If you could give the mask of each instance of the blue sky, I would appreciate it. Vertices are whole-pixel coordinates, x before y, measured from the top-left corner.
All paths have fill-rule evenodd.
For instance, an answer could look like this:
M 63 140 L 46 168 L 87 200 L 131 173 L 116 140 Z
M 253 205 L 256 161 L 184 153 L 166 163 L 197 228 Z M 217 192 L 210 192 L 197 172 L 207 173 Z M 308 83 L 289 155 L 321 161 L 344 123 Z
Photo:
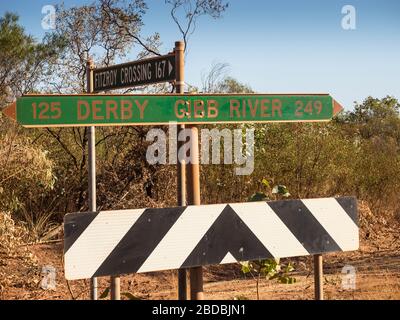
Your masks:
M 230 75 L 259 92 L 298 93 L 330 93 L 349 110 L 353 107 L 353 101 L 361 101 L 368 96 L 381 97 L 390 94 L 400 99 L 400 0 L 282 0 L 278 1 L 252 0 L 231 0 L 227 10 L 222 18 L 216 20 L 206 17 L 200 18 L 197 29 L 190 39 L 186 65 L 186 82 L 200 87 L 202 74 L 206 73 L 214 62 L 229 63 Z M 177 28 L 171 20 L 168 9 L 163 0 L 148 0 L 149 9 L 144 18 L 143 36 L 159 31 L 163 45 L 162 50 L 166 53 L 172 49 L 175 41 L 181 39 Z M 0 5 L 0 15 L 9 10 L 18 13 L 27 31 L 40 39 L 45 33 L 41 28 L 42 6 L 61 2 L 53 0 L 1 0 Z M 344 15 L 341 12 L 343 5 L 353 5 L 356 10 L 356 30 L 344 30 L 340 24 Z M 91 1 L 75 0 L 64 0 L 67 7 Z

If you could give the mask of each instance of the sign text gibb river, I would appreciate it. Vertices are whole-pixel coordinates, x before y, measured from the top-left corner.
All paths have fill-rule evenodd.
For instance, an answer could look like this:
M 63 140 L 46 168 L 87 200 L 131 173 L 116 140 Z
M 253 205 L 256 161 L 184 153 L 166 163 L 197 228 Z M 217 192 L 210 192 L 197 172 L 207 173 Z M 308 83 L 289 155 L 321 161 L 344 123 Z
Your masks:
M 5 114 L 15 119 L 22 125 L 26 127 L 79 126 L 142 125 L 169 124 L 169 122 L 188 123 L 234 123 L 257 122 L 290 122 L 327 121 L 343 109 L 329 94 L 296 94 L 292 95 L 278 94 L 213 94 L 209 95 L 203 94 L 177 95 L 178 94 L 150 95 L 94 95 L 85 94 L 81 95 L 24 95 L 4 110 Z

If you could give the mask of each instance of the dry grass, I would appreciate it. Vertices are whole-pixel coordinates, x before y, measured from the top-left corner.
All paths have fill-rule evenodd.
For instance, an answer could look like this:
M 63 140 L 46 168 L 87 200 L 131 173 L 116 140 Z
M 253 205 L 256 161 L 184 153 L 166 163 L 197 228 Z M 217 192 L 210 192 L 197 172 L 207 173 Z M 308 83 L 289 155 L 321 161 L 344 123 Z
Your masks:
M 15 222 L 9 213 L 0 212 L 0 297 L 4 294 L 7 288 L 11 286 L 17 287 L 32 288 L 36 287 L 39 281 L 38 278 L 38 263 L 37 259 L 30 249 L 23 244 L 29 239 L 29 233 L 26 227 Z M 25 275 L 21 278 L 21 271 Z

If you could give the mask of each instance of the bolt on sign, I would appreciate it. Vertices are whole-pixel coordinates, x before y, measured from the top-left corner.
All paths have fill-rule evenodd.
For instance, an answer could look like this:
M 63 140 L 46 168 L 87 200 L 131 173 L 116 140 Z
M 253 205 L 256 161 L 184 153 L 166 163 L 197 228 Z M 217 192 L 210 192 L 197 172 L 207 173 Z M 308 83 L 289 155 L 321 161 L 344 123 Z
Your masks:
M 94 92 L 98 92 L 106 90 L 117 89 L 136 86 L 145 85 L 175 80 L 175 54 L 163 56 L 126 63 L 103 68 L 97 68 L 93 70 L 93 74 Z
M 328 121 L 344 108 L 328 94 L 296 94 L 292 95 L 278 94 L 207 94 L 179 95 L 175 94 L 153 95 L 94 95 L 86 94 L 84 95 L 26 95 L 18 98 L 16 102 L 8 106 L 3 112 L 10 117 L 17 120 L 20 124 L 26 127 L 98 126 L 125 125 L 163 125 L 173 122 L 185 124 L 226 123 L 287 122 Z
M 328 198 L 206 205 L 169 208 L 156 208 L 67 214 L 64 218 L 64 253 L 65 275 L 68 280 L 72 280 L 111 275 L 194 267 L 205 265 L 230 263 L 241 261 L 311 255 L 324 253 L 357 250 L 359 246 L 359 234 L 356 197 L 341 197 L 339 198 Z

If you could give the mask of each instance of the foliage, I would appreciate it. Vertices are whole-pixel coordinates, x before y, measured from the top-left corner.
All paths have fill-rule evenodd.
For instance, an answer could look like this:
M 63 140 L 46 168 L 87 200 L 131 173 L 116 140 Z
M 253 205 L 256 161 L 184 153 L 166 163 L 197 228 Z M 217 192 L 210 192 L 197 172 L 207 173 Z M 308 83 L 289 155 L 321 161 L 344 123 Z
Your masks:
M 15 14 L 9 13 L 5 13 L 4 17 L 0 18 L 0 107 L 11 101 L 17 96 L 34 90 L 36 84 L 40 82 L 46 77 L 47 69 L 62 52 L 66 44 L 63 37 L 52 35 L 47 36 L 41 43 L 36 42 L 34 38 L 26 34 L 24 29 L 18 23 L 19 18 Z
M 124 58 L 133 47 L 144 50 L 138 54 L 142 57 L 152 53 L 158 51 L 158 35 L 154 34 L 146 39 L 141 39 L 140 34 L 143 23 L 143 16 L 148 8 L 143 0 L 132 1 L 128 3 L 122 0 L 102 0 L 68 9 L 63 4 L 56 6 L 57 16 L 57 27 L 52 34 L 59 37 L 63 36 L 69 45 L 62 56 L 60 56 L 56 64 L 57 68 L 48 84 L 48 89 L 60 93 L 80 93 L 86 91 L 86 63 L 89 57 L 93 58 L 94 62 L 98 67 L 107 66 L 119 59 Z
M 251 274 L 255 278 L 262 277 L 271 280 L 276 280 L 281 283 L 288 284 L 292 284 L 296 282 L 295 278 L 289 276 L 290 272 L 294 271 L 294 267 L 290 262 L 286 265 L 282 266 L 279 259 L 262 259 L 264 260 L 253 261 L 249 261 L 241 262 L 242 269 L 241 269 L 244 274 Z
M 261 184 L 264 190 L 264 192 L 257 192 L 250 196 L 248 200 L 249 202 L 254 201 L 262 201 L 275 200 L 279 198 L 279 196 L 285 197 L 289 197 L 291 195 L 290 194 L 287 187 L 283 185 L 274 185 L 271 189 L 271 184 L 273 181 L 271 178 L 269 182 L 269 180 L 265 178 L 263 178 L 261 182 Z
M 392 120 L 397 119 L 399 115 L 400 104 L 398 102 L 395 98 L 388 96 L 380 100 L 376 98 L 370 97 L 366 98 L 362 104 L 356 103 L 354 111 L 348 112 L 345 116 L 349 122 L 352 122 L 362 124 L 368 127 L 371 127 L 375 125 L 380 121 L 385 121 L 384 129 L 388 125 L 392 124 L 393 126 Z M 376 127 L 375 133 L 381 131 L 382 124 Z M 391 131 L 385 131 L 388 133 Z
M 136 296 L 131 293 L 127 292 L 121 292 L 121 296 L 123 296 L 128 300 L 141 300 L 140 298 Z
M 220 83 L 219 82 L 217 87 L 216 92 L 223 93 L 252 93 L 254 92 L 248 85 L 240 83 L 235 79 L 229 76 L 227 76 Z
M 229 76 L 229 65 L 226 63 L 213 63 L 210 69 L 207 74 L 202 74 L 202 92 L 209 93 L 254 93 L 250 86 L 244 84 Z
M 395 98 L 387 97 L 382 99 L 368 98 L 361 104 L 356 105 L 355 111 L 346 113 L 328 123 L 255 124 L 255 171 L 249 176 L 235 176 L 234 165 L 218 166 L 214 165 L 202 166 L 202 196 L 207 203 L 238 202 L 249 201 L 248 195 L 254 195 L 259 201 L 265 198 L 276 199 L 272 193 L 266 194 L 265 189 L 262 193 L 256 194 L 264 187 L 261 181 L 264 177 L 270 185 L 282 184 L 289 190 L 292 197 L 297 198 L 327 197 L 345 195 L 352 195 L 362 200 L 366 200 L 376 214 L 393 215 L 400 209 L 397 199 L 397 190 L 400 183 L 400 119 L 398 113 L 399 104 Z
M 127 2 L 123 0 L 100 0 L 93 3 L 67 8 L 62 5 L 57 6 L 57 28 L 51 32 L 39 43 L 29 36 L 19 24 L 17 15 L 7 14 L 0 21 L 0 83 L 1 105 L 26 92 L 80 93 L 85 90 L 86 82 L 85 76 L 86 60 L 91 56 L 97 66 L 106 66 L 126 56 L 133 48 L 139 58 L 158 54 L 160 43 L 158 33 L 147 36 L 142 36 L 143 16 L 147 10 L 146 1 L 140 0 Z M 0 191 L 0 204 L 3 209 L 9 209 L 32 229 L 35 238 L 40 238 L 54 222 L 60 223 L 65 213 L 87 210 L 87 144 L 87 128 L 27 130 L 19 127 L 0 115 Z M 145 159 L 145 151 L 148 144 L 144 139 L 149 128 L 137 127 L 105 128 L 96 129 L 98 207 L 103 208 L 151 207 L 175 204 L 174 198 L 175 168 L 149 165 Z M 199 16 L 209 15 L 216 18 L 219 10 L 218 1 L 202 1 L 197 3 L 191 21 L 195 22 Z M 169 84 L 124 90 L 123 92 L 136 91 L 161 92 L 170 91 Z M 180 10 L 181 6 L 188 5 L 189 1 L 174 3 L 175 10 Z
M 128 300 L 141 300 L 140 298 L 136 296 L 129 292 L 121 292 L 120 295 Z M 99 299 L 105 299 L 110 296 L 111 291 L 110 287 L 108 287 L 100 294 Z
M 281 199 L 289 193 L 294 198 L 353 195 L 368 202 L 376 214 L 392 214 L 400 209 L 397 192 L 400 181 L 400 125 L 398 100 L 388 96 L 382 99 L 369 97 L 355 106 L 354 110 L 340 115 L 330 123 L 310 123 L 230 125 L 226 128 L 255 128 L 255 168 L 251 176 L 236 176 L 234 170 L 235 165 L 202 165 L 201 174 L 202 203 L 244 202 L 250 200 Z M 147 10 L 146 1 L 103 0 L 71 8 L 57 7 L 58 25 L 56 30 L 40 42 L 27 35 L 15 15 L 7 14 L 0 19 L 0 106 L 27 91 L 45 91 L 59 93 L 79 93 L 85 90 L 85 69 L 88 56 L 93 56 L 96 66 L 105 66 L 124 58 L 132 48 L 139 58 L 159 54 L 160 40 L 158 33 L 143 35 L 143 17 Z M 61 222 L 65 213 L 87 210 L 87 128 L 25 130 L 0 115 L 0 205 L 3 210 L 11 211 L 14 217 L 26 222 L 35 232 L 35 237 L 40 237 L 53 222 Z M 176 166 L 149 165 L 145 159 L 147 127 L 131 127 L 96 128 L 98 209 L 117 209 L 137 207 L 159 207 L 176 205 Z M 180 1 L 166 1 L 184 33 L 189 36 L 198 18 L 205 15 L 217 18 L 227 9 L 224 1 Z M 213 65 L 208 76 L 204 77 L 201 89 L 207 92 L 240 93 L 253 92 L 250 87 L 229 76 L 226 63 Z M 171 91 L 171 85 L 167 85 L 130 89 L 126 91 L 162 92 Z M 196 10 L 197 4 L 206 6 Z
M 104 299 L 108 297 L 110 293 L 110 287 L 108 287 L 100 294 L 99 299 Z
M 49 192 L 51 192 L 55 182 L 55 177 L 53 173 L 54 167 L 53 161 L 49 159 L 48 152 L 34 143 L 30 137 L 18 134 L 18 130 L 13 127 L 8 125 L 6 120 L 5 125 L 9 129 L 5 133 L 0 128 L 0 208 L 6 211 L 13 212 L 14 217 L 26 222 L 28 227 L 33 231 L 31 235 L 35 240 L 45 233 L 51 225 L 50 221 L 54 219 L 54 212 L 47 210 L 49 203 L 44 203 L 40 200 Z M 0 114 L 0 121 L 2 117 Z

